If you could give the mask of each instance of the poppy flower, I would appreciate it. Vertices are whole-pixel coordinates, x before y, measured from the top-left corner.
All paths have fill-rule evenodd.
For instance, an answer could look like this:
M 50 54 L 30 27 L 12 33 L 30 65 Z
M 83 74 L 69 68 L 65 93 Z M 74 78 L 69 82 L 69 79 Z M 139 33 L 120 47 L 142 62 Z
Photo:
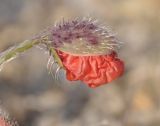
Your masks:
M 51 42 L 52 47 L 55 49 L 57 54 L 56 59 L 58 59 L 58 63 L 65 68 L 66 72 L 66 76 L 68 80 L 73 81 L 80 80 L 87 84 L 88 84 L 89 87 L 97 87 L 104 84 L 108 83 L 122 75 L 124 70 L 124 65 L 123 61 L 119 59 L 116 52 L 119 47 L 119 43 L 118 41 L 113 34 L 111 34 L 107 28 L 101 26 L 93 20 L 84 19 L 80 20 L 78 19 L 72 21 L 66 22 L 64 21 L 63 23 L 56 26 L 50 31 L 50 36 L 49 38 Z

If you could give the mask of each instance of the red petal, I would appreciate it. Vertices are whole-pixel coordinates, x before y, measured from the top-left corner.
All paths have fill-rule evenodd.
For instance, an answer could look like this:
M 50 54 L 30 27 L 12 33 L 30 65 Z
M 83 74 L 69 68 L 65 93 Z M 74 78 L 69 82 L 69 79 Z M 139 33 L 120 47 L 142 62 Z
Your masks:
M 58 55 L 59 55 L 65 68 L 66 68 L 66 75 L 68 80 L 80 80 L 84 82 L 90 86 L 91 87 L 96 87 L 107 83 L 110 82 L 118 77 L 123 74 L 124 70 L 124 62 L 117 58 L 117 56 L 116 52 L 112 52 L 112 53 L 108 55 L 94 56 L 75 56 L 58 51 Z

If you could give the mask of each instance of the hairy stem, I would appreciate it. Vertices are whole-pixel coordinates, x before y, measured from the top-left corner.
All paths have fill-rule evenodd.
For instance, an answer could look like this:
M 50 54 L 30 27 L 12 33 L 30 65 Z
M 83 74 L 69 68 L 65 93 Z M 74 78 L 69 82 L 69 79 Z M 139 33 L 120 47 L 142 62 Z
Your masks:
M 34 40 L 27 40 L 12 47 L 1 53 L 0 54 L 0 70 L 2 69 L 4 64 L 10 61 L 15 58 L 22 53 L 28 50 L 34 46 L 40 44 L 41 42 L 40 40 L 36 39 Z M 54 58 L 60 67 L 63 67 L 63 65 L 60 58 L 59 57 L 57 53 L 54 48 L 50 45 L 47 44 L 47 42 L 42 43 L 46 45 L 47 45 L 48 49 L 50 50 L 47 50 L 51 52 L 50 53 Z
M 10 48 L 5 51 L 1 53 L 0 54 L 0 70 L 1 70 L 4 64 L 10 61 L 15 58 L 20 54 L 26 51 L 34 46 L 39 44 L 40 42 L 36 40 L 27 40 L 23 42 Z

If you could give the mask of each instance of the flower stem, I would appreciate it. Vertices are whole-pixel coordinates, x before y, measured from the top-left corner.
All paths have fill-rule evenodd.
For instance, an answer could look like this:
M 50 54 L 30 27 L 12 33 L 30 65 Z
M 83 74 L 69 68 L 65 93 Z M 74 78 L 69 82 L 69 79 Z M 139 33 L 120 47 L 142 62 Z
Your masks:
M 12 47 L 1 53 L 0 54 L 0 71 L 2 69 L 4 64 L 10 61 L 15 58 L 20 54 L 26 51 L 34 46 L 39 44 L 40 42 L 36 40 L 25 40 L 25 41 L 19 44 Z
M 1 53 L 0 54 L 0 71 L 1 71 L 5 63 L 6 63 L 12 60 L 22 53 L 28 50 L 34 46 L 40 44 L 41 42 L 40 40 L 36 39 L 34 40 L 27 40 L 12 47 Z M 47 45 L 51 55 L 52 55 L 60 67 L 63 68 L 63 65 L 60 58 L 59 57 L 55 49 L 51 46 L 50 46 L 44 42 L 43 44 Z

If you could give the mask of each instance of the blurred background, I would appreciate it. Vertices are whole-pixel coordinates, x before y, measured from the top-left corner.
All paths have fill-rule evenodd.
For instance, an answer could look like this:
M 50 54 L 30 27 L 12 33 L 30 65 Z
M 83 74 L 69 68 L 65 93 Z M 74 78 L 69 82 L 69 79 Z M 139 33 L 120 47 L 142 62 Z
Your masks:
M 9 113 L 13 117 L 19 122 L 20 126 L 160 126 L 160 70 L 160 1 L 158 0 L 33 0 L 0 0 L 0 52 L 17 43 L 21 42 L 26 39 L 31 37 L 48 26 L 53 25 L 56 21 L 60 21 L 63 17 L 67 19 L 86 16 L 89 14 L 111 27 L 118 37 L 124 44 L 119 53 L 119 56 L 125 61 L 126 69 L 124 75 L 120 78 L 107 85 L 92 90 L 80 82 L 75 82 L 71 84 L 65 78 L 64 71 L 60 72 L 58 81 L 53 79 L 51 75 L 48 74 L 46 67 L 48 56 L 42 50 L 35 48 L 29 51 L 6 65 L 0 73 L 0 106 L 3 106 Z

